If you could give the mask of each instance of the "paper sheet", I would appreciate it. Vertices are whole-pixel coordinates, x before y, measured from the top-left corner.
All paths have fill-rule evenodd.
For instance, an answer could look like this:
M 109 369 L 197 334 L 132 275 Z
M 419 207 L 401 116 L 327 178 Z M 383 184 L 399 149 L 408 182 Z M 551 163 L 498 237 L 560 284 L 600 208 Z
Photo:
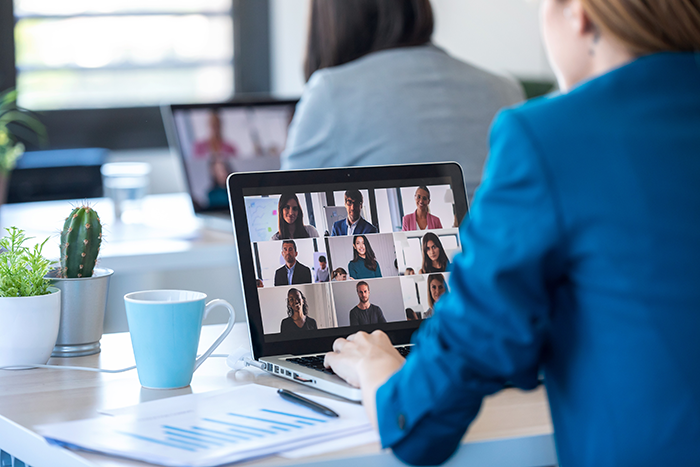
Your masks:
M 329 418 L 283 399 L 276 394 L 276 389 L 252 384 L 246 386 L 208 393 L 187 395 L 141 404 L 135 408 L 134 413 L 40 426 L 37 430 L 51 443 L 174 467 L 209 467 L 321 444 L 327 441 L 372 431 L 362 406 L 310 396 L 340 414 L 340 418 Z

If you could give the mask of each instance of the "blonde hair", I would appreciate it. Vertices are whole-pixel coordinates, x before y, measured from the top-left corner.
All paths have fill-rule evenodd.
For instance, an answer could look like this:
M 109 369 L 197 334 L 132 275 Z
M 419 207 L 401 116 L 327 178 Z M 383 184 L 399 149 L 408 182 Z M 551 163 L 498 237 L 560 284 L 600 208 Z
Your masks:
M 700 0 L 580 0 L 583 7 L 596 25 L 610 33 L 624 44 L 632 54 L 641 55 L 664 51 L 700 51 Z

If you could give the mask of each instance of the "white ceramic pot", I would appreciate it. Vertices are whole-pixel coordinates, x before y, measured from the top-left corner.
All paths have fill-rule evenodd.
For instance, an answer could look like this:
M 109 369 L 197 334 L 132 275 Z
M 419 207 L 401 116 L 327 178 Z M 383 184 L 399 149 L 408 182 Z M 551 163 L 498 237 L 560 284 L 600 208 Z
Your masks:
M 33 364 L 46 364 L 49 359 L 56 342 L 59 328 L 61 309 L 61 291 L 54 287 L 49 287 L 50 294 L 31 297 L 0 297 L 0 366 L 29 367 Z

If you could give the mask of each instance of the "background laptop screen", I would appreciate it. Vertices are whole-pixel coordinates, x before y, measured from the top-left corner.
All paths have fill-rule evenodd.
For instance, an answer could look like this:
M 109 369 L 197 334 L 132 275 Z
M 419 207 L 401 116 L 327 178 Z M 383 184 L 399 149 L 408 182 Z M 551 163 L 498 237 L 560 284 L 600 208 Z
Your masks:
M 431 318 L 434 304 L 446 290 L 453 258 L 461 249 L 457 225 L 467 211 L 463 188 L 457 191 L 459 200 L 455 203 L 454 179 L 447 177 L 432 178 L 301 185 L 250 187 L 242 190 L 256 281 L 262 331 L 266 343 L 343 335 L 359 330 L 417 328 L 421 320 Z M 422 231 L 414 215 L 419 204 L 430 206 L 428 224 Z M 323 173 L 316 172 L 315 180 Z M 305 318 L 302 322 L 299 311 Z
M 288 127 L 293 115 L 296 101 L 266 102 L 256 103 L 239 103 L 199 105 L 172 105 L 173 124 L 193 203 L 196 212 L 227 209 L 226 177 L 233 172 L 271 170 L 280 168 L 280 153 L 285 147 Z

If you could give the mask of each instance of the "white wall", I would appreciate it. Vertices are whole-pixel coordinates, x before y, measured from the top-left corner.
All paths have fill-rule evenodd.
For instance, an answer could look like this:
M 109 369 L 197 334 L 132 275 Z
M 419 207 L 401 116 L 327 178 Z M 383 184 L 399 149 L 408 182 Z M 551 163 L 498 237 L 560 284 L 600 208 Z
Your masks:
M 433 39 L 436 44 L 444 48 L 454 56 L 495 72 L 511 74 L 519 78 L 553 79 L 553 75 L 548 65 L 541 43 L 538 24 L 538 2 L 533 0 L 432 0 L 436 27 Z M 283 96 L 298 96 L 303 90 L 303 63 L 308 17 L 309 0 L 271 0 L 272 49 L 271 53 L 272 89 L 274 93 Z

